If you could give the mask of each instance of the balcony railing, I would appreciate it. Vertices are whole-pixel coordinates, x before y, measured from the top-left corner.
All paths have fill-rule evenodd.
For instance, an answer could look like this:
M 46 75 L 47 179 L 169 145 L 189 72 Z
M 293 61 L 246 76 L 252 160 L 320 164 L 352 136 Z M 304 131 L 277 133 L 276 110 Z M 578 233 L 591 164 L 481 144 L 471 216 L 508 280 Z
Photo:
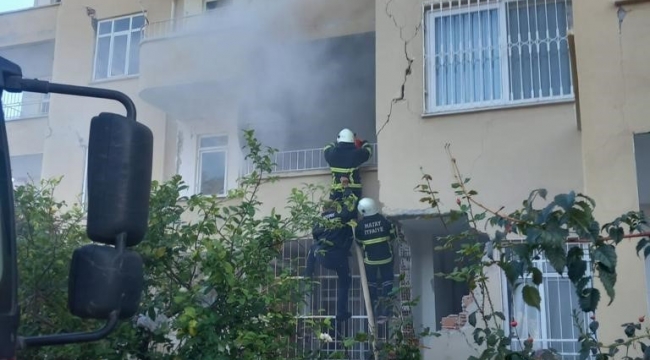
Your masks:
M 213 10 L 194 15 L 150 23 L 143 28 L 142 40 L 162 38 L 178 35 L 194 33 L 205 31 L 208 32 L 227 28 L 232 21 L 229 22 L 223 11 L 217 10 Z
M 47 116 L 49 112 L 49 94 L 15 93 L 8 93 L 4 92 L 2 98 L 2 102 L 5 118 L 5 120 L 14 120 Z
M 325 160 L 322 147 L 315 149 L 306 149 L 286 151 L 281 151 L 276 153 L 272 156 L 272 160 L 275 165 L 272 172 L 275 174 L 316 170 L 325 170 L 330 167 Z M 377 165 L 378 148 L 376 143 L 372 144 L 373 154 L 369 161 L 364 164 L 363 167 L 371 167 Z M 244 162 L 242 173 L 243 176 L 249 175 L 254 169 L 254 163 L 249 159 Z

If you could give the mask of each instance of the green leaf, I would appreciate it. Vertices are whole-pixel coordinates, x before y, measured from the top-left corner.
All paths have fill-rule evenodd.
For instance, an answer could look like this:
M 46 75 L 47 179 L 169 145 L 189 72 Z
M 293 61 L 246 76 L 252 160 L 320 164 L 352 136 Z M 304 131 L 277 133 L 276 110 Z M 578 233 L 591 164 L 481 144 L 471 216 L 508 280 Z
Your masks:
M 541 285 L 543 281 L 543 275 L 541 271 L 536 267 L 531 267 L 530 269 L 529 267 L 529 271 L 532 275 L 532 280 L 535 285 Z
M 614 287 L 616 283 L 617 279 L 617 274 L 609 269 L 603 266 L 600 262 L 597 267 L 599 278 L 607 294 L 610 299 L 608 305 L 611 305 L 615 297 L 615 291 Z
M 575 284 L 585 275 L 587 268 L 587 262 L 583 260 L 584 253 L 581 247 L 576 246 L 569 249 L 567 256 L 567 268 L 568 276 L 571 282 Z
M 640 252 L 640 251 L 644 249 L 648 244 L 649 241 L 648 238 L 643 238 L 639 240 L 636 246 L 636 251 L 638 257 Z
M 624 236 L 624 229 L 618 226 L 614 227 L 614 226 L 609 229 L 609 235 L 612 240 L 617 244 L 619 244 L 622 240 Z
M 492 314 L 496 317 L 498 317 L 502 320 L 505 321 L 505 315 L 501 312 L 497 311 Z
M 541 297 L 538 288 L 530 285 L 524 285 L 522 291 L 523 299 L 526 304 L 539 310 L 541 310 L 540 306 L 541 304 Z
M 468 317 L 468 320 L 469 324 L 473 327 L 475 327 L 477 322 L 477 311 L 473 311 Z
M 556 244 L 544 246 L 544 253 L 548 261 L 556 271 L 558 274 L 562 275 L 567 262 L 566 254 L 565 250 L 565 246 L 562 242 L 562 244 Z
M 523 274 L 518 270 L 522 268 L 522 263 L 519 261 L 506 262 L 502 261 L 497 265 L 503 270 L 510 285 L 514 285 L 515 283 Z
M 609 244 L 604 244 L 599 246 L 594 250 L 593 255 L 594 262 L 598 262 L 600 263 L 612 271 L 616 271 L 615 270 L 617 263 L 617 256 L 616 251 L 614 246 Z
M 575 192 L 572 191 L 567 194 L 559 194 L 555 196 L 554 201 L 557 205 L 566 211 L 568 211 L 574 205 L 575 201 Z
M 579 293 L 579 303 L 580 307 L 583 312 L 594 312 L 597 308 L 601 297 L 599 289 L 592 288 L 588 288 L 583 290 Z

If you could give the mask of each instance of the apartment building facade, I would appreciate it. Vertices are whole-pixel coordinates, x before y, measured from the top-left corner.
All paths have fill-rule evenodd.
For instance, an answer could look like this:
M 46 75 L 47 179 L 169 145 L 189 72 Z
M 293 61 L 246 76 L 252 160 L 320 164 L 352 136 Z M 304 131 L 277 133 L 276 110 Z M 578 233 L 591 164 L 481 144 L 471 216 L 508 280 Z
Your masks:
M 413 297 L 419 297 L 421 305 L 412 310 L 416 326 L 443 331 L 443 336 L 424 340 L 426 359 L 461 359 L 473 353 L 465 340 L 472 330 L 455 322 L 468 305 L 464 290 L 433 275 L 445 267 L 446 257 L 433 251 L 436 237 L 446 234 L 439 221 L 420 217 L 427 211 L 414 190 L 423 170 L 433 176 L 433 185 L 440 190 L 444 210 L 455 205 L 453 191 L 445 192 L 453 180 L 445 148 L 446 143 L 485 204 L 514 210 L 532 189 L 544 187 L 552 194 L 573 190 L 586 193 L 597 200 L 597 214 L 604 222 L 628 210 L 650 207 L 650 195 L 644 185 L 650 175 L 647 163 L 650 123 L 643 120 L 650 107 L 644 99 L 650 87 L 646 65 L 650 59 L 649 5 L 642 1 L 498 0 L 467 1 L 377 0 L 292 1 L 184 0 L 155 1 L 37 0 L 34 8 L 0 14 L 0 54 L 21 65 L 26 76 L 124 91 L 135 100 L 140 120 L 154 131 L 154 179 L 165 179 L 178 172 L 190 186 L 189 192 L 221 195 L 237 185 L 237 176 L 250 170 L 243 158 L 241 129 L 254 128 L 261 141 L 280 150 L 275 160 L 281 180 L 260 190 L 264 209 L 282 206 L 291 189 L 305 182 L 327 184 L 329 177 L 320 148 L 346 126 L 378 146 L 363 174 L 366 195 L 379 199 L 385 212 L 399 223 L 408 246 L 394 269 L 409 276 Z M 58 195 L 67 200 L 83 200 L 88 127 L 91 117 L 102 111 L 122 111 L 114 103 L 69 97 L 5 94 L 4 100 L 15 181 L 64 176 Z M 568 360 L 577 352 L 576 333 L 570 314 L 576 300 L 568 280 L 550 272 L 540 259 L 546 278 L 542 291 L 544 304 L 540 313 L 524 312 L 520 301 L 503 301 L 507 289 L 496 271 L 490 285 L 500 308 L 516 317 L 538 344 L 558 349 Z M 617 300 L 600 314 L 603 341 L 618 339 L 621 324 L 648 312 L 644 262 L 636 257 L 632 242 L 619 249 L 619 267 L 620 275 Z M 364 330 L 365 317 L 357 273 L 351 297 L 353 320 L 350 331 Z M 333 309 L 335 281 L 326 275 L 318 306 Z M 290 247 L 285 254 L 288 258 L 304 257 L 304 247 Z M 358 348 L 352 357 L 360 359 L 368 348 Z M 575 45 L 569 47 L 571 32 Z

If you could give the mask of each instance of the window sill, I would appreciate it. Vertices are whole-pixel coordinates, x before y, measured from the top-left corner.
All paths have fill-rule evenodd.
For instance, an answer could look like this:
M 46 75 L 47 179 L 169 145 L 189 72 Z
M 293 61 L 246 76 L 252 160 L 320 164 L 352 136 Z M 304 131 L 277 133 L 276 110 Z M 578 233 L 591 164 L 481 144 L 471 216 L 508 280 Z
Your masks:
M 107 83 L 121 81 L 135 79 L 139 77 L 139 74 L 135 74 L 133 75 L 117 76 L 113 77 L 95 80 L 93 80 L 88 84 L 93 85 Z
M 9 119 L 5 119 L 5 123 L 16 122 L 31 120 L 44 119 L 48 117 L 48 114 L 41 114 L 39 115 L 34 115 L 16 118 Z
M 487 105 L 468 108 L 448 109 L 437 111 L 421 113 L 421 118 L 430 118 L 448 115 L 466 114 L 500 110 L 516 109 L 521 108 L 563 104 L 575 102 L 575 98 L 573 96 L 569 97 L 546 100 L 536 100 L 505 104 Z

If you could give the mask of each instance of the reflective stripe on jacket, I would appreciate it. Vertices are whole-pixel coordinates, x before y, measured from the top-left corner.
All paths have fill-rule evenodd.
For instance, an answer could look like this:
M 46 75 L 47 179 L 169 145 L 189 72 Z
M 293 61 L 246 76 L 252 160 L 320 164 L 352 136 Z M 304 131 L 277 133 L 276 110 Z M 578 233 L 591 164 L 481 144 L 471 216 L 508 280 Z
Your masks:
M 359 172 L 359 167 L 369 160 L 372 154 L 372 147 L 369 143 L 364 142 L 361 148 L 357 148 L 354 143 L 330 143 L 324 149 L 324 157 L 330 167 L 332 175 L 333 189 L 337 190 L 341 188 L 341 177 L 347 177 L 349 180 L 349 188 L 362 188 L 361 178 Z
M 359 221 L 355 229 L 355 236 L 357 243 L 364 249 L 364 263 L 370 265 L 381 265 L 389 263 L 393 260 L 392 242 L 396 237 L 396 233 L 394 225 L 390 222 L 381 214 L 374 215 L 365 217 Z

